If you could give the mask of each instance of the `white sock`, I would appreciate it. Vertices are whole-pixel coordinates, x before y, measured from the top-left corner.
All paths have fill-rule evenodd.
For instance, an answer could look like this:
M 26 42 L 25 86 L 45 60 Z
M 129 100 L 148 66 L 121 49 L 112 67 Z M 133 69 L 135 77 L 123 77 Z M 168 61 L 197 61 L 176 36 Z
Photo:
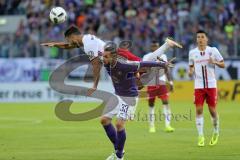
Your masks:
M 154 106 L 149 106 L 149 121 L 150 127 L 153 127 L 154 125 L 155 117 L 154 110 Z
M 216 118 L 212 118 L 214 117 L 210 118 L 212 119 L 213 129 L 214 133 L 220 134 L 219 133 L 219 117 L 217 114 Z
M 203 133 L 203 128 L 204 120 L 203 115 L 200 115 L 196 117 L 196 126 L 198 131 L 198 135 L 201 136 L 205 135 Z
M 171 117 L 171 112 L 170 107 L 166 104 L 164 104 L 163 107 L 163 113 L 165 117 L 165 125 L 166 127 L 170 125 Z

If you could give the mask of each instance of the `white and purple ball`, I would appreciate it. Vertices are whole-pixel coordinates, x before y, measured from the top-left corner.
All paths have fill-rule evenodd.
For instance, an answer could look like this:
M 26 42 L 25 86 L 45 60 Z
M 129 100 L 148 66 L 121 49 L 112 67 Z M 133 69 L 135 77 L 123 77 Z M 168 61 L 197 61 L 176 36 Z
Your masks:
M 65 10 L 61 7 L 55 7 L 51 9 L 49 16 L 51 21 L 55 24 L 59 24 L 65 22 L 67 18 L 67 14 Z

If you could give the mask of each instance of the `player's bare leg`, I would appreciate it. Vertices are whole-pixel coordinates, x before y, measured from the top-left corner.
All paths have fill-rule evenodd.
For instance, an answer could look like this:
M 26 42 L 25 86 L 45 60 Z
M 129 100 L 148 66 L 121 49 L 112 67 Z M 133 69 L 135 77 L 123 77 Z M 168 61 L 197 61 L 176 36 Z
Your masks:
M 149 132 L 151 133 L 155 133 L 156 131 L 154 121 L 155 123 L 155 118 L 154 107 L 155 97 L 151 97 L 153 98 L 149 98 L 148 102 L 149 106 Z
M 214 106 L 209 106 L 209 113 L 210 111 L 213 127 L 213 134 L 211 139 L 209 143 L 209 145 L 210 145 L 212 146 L 217 144 L 219 135 L 219 118 L 218 114 L 216 110 L 216 107 Z
M 168 100 L 162 100 L 163 106 L 163 113 L 165 117 L 165 132 L 172 132 L 175 130 L 172 126 L 171 128 L 170 122 L 171 120 L 171 110 L 169 105 Z
M 198 146 L 203 147 L 205 144 L 205 140 L 203 130 L 204 121 L 203 112 L 203 106 L 196 106 L 196 125 L 198 132 Z
M 165 42 L 171 47 L 175 47 L 182 48 L 184 47 L 179 43 L 170 38 L 166 38 Z
M 158 58 L 156 57 L 161 57 L 162 54 L 166 53 L 167 50 L 174 47 L 183 48 L 183 46 L 179 43 L 169 38 L 166 38 L 165 43 L 159 47 L 159 48 L 154 51 L 150 53 L 146 59 L 146 60 L 150 61 L 154 61 Z

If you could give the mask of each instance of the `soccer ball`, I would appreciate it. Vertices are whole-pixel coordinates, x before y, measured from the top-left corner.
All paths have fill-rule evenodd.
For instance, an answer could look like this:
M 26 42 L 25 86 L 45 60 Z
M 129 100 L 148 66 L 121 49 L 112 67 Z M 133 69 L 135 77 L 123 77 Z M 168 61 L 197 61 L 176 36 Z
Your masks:
M 67 18 L 67 14 L 65 10 L 61 7 L 55 7 L 51 9 L 50 14 L 49 16 L 51 21 L 56 24 L 59 24 L 65 22 L 66 18 Z

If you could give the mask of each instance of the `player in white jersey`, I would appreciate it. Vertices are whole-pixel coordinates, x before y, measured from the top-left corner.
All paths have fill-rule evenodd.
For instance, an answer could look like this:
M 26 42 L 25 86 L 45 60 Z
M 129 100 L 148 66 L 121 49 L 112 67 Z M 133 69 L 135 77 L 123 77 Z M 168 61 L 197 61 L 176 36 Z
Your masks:
M 76 26 L 71 26 L 65 31 L 64 35 L 67 42 L 53 42 L 43 43 L 40 45 L 51 47 L 56 47 L 66 49 L 70 49 L 83 47 L 84 52 L 89 58 L 93 67 L 93 73 L 94 79 L 93 77 L 94 82 L 93 87 L 89 89 L 87 95 L 91 95 L 97 88 L 100 76 L 100 72 L 102 64 L 101 60 L 100 59 L 100 55 L 101 57 L 104 50 L 105 42 L 93 35 L 89 34 L 81 34 L 79 30 Z
M 149 73 L 154 75 L 151 77 L 155 77 L 147 84 L 148 101 L 149 107 L 149 120 L 150 124 L 149 128 L 149 132 L 152 133 L 156 132 L 155 126 L 154 123 L 155 117 L 154 108 L 155 98 L 157 97 L 161 99 L 163 106 L 163 113 L 165 120 L 165 131 L 168 132 L 173 132 L 175 128 L 172 128 L 170 124 L 171 116 L 171 111 L 169 105 L 169 91 L 166 85 L 168 79 L 170 86 L 170 91 L 174 90 L 173 89 L 173 82 L 170 75 L 170 72 L 163 70 L 165 69 L 154 68 L 150 68 L 150 72 Z M 153 41 L 151 44 L 151 52 L 155 51 L 159 47 L 159 43 L 157 41 Z M 159 58 L 163 61 L 167 62 L 167 58 L 166 54 L 162 54 Z M 143 61 L 147 61 L 150 53 L 148 53 L 143 57 Z
M 203 132 L 203 124 L 204 120 L 203 115 L 203 107 L 205 99 L 208 105 L 209 111 L 211 115 L 214 131 L 213 129 L 213 135 L 210 141 L 209 145 L 213 145 L 217 144 L 219 135 L 219 117 L 216 109 L 217 101 L 217 85 L 215 75 L 215 65 L 221 68 L 225 67 L 223 58 L 219 52 L 217 48 L 208 46 L 208 38 L 206 32 L 201 30 L 197 32 L 197 48 L 190 50 L 189 55 L 189 75 L 190 77 L 194 76 L 194 87 L 195 89 L 194 94 L 195 98 L 194 102 L 196 107 L 196 124 L 198 132 L 199 137 L 198 138 L 198 146 L 205 146 L 205 140 Z

